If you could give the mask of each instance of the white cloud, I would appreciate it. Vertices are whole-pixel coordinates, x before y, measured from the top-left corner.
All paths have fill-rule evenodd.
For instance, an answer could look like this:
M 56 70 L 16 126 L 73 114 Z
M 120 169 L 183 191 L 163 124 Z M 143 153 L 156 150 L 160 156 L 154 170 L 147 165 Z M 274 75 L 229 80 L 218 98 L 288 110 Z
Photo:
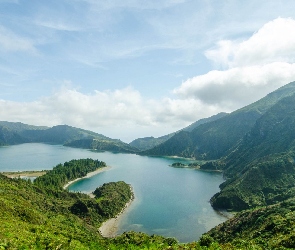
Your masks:
M 238 41 L 222 40 L 217 43 L 217 48 L 206 51 L 205 54 L 209 59 L 216 63 L 230 67 L 248 66 L 258 64 L 263 64 L 275 62 L 295 62 L 295 20 L 290 18 L 278 18 L 267 23 L 247 40 L 243 41 Z
M 286 19 L 278 18 L 267 23 L 247 40 L 239 41 L 222 40 L 217 43 L 217 48 L 206 51 L 205 55 L 216 64 L 222 65 L 225 69 L 223 70 L 214 70 L 202 75 L 194 77 L 182 83 L 182 85 L 174 90 L 174 93 L 178 95 L 182 98 L 193 98 L 200 101 L 205 104 L 215 105 L 229 110 L 233 110 L 251 103 L 259 99 L 283 85 L 295 80 L 295 20 L 288 18 Z
M 32 102 L 22 103 L 0 100 L 0 107 L 1 119 L 11 121 L 20 121 L 28 124 L 43 125 L 51 126 L 61 124 L 65 124 L 88 129 L 101 133 L 104 131 L 110 136 L 117 135 L 118 128 L 121 133 L 121 138 L 125 138 L 126 140 L 135 139 L 136 135 L 133 130 L 137 130 L 138 135 L 144 131 L 149 133 L 152 129 L 159 136 L 169 132 L 175 131 L 196 120 L 202 118 L 207 115 L 212 115 L 219 111 L 212 105 L 204 105 L 200 102 L 192 99 L 184 100 L 175 100 L 167 98 L 160 100 L 146 100 L 141 96 L 139 92 L 129 87 L 124 89 L 112 91 L 96 91 L 91 94 L 84 94 L 74 89 L 64 88 L 58 91 L 51 96 Z M 127 138 L 122 131 L 129 131 L 132 135 Z M 155 130 L 161 131 L 159 135 Z M 147 137 L 152 134 L 146 134 Z
M 182 98 L 194 98 L 201 101 L 205 104 L 217 105 L 226 109 L 232 110 L 244 106 L 261 98 L 270 92 L 282 86 L 283 85 L 295 80 L 295 64 L 279 62 L 263 65 L 259 65 L 244 67 L 237 67 L 222 71 L 211 71 L 206 74 L 194 77 L 186 81 L 178 88 L 174 90 L 174 93 L 178 95 Z

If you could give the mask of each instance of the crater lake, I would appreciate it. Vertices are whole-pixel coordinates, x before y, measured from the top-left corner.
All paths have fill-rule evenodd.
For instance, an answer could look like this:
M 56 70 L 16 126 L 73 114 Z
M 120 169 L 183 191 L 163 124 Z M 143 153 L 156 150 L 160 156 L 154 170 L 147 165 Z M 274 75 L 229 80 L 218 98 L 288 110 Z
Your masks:
M 175 162 L 189 163 L 190 161 L 185 159 L 160 157 L 151 157 L 128 154 L 105 152 L 99 152 L 82 149 L 66 147 L 59 145 L 52 145 L 36 143 L 23 144 L 4 147 L 0 147 L 0 171 L 50 170 L 56 165 L 73 159 L 90 158 L 106 162 L 110 169 L 89 178 L 82 179 L 69 186 L 70 191 L 90 193 L 103 183 L 122 180 L 129 184 L 133 187 L 135 198 L 131 205 L 124 214 L 118 225 L 118 234 L 131 230 L 143 232 L 150 234 L 159 234 L 168 237 L 174 237 L 181 242 L 189 242 L 198 240 L 203 233 L 226 220 L 226 218 L 214 210 L 210 205 L 209 201 L 212 196 L 219 191 L 219 185 L 224 181 L 221 173 L 211 172 L 206 172 L 198 170 L 185 168 L 174 168 L 170 166 Z

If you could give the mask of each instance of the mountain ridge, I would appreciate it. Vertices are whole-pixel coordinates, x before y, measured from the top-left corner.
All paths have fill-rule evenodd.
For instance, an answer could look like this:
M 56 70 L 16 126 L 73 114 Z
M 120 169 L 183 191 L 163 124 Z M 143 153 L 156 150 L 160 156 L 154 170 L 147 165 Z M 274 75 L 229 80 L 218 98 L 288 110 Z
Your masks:
M 188 136 L 186 135 L 183 139 L 189 146 L 186 148 L 180 147 L 179 150 L 174 150 L 179 140 L 179 134 L 178 137 L 173 136 L 163 143 L 149 150 L 140 153 L 144 155 L 159 156 L 175 156 L 186 157 L 209 160 L 218 159 L 229 154 L 232 149 L 254 125 L 258 118 L 262 116 L 266 111 L 282 98 L 292 95 L 295 91 L 295 82 L 292 82 L 274 91 L 263 98 L 214 121 L 203 124 L 193 129 Z M 173 151 L 169 149 L 173 147 Z

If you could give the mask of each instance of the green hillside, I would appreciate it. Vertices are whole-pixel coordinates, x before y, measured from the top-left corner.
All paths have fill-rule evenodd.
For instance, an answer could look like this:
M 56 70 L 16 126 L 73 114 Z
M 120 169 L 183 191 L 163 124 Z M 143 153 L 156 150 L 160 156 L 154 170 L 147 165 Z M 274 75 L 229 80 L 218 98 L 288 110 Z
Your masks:
M 258 119 L 269 109 L 280 100 L 295 93 L 295 82 L 292 82 L 267 95 L 267 96 L 256 102 L 221 118 L 217 120 L 203 124 L 195 128 L 188 134 L 183 134 L 182 143 L 180 147 L 177 146 L 181 135 L 175 135 L 163 143 L 149 150 L 142 152 L 142 154 L 149 155 L 163 155 L 170 156 L 175 155 L 183 157 L 193 157 L 197 159 L 208 159 L 206 160 L 218 159 L 230 153 L 232 149 L 239 141 L 243 139 L 244 135 L 250 131 Z M 183 148 L 182 144 L 187 144 L 187 148 Z
M 212 229 L 207 233 L 205 238 L 219 242 L 223 249 L 295 249 L 295 199 L 291 197 L 291 199 L 281 202 L 275 205 L 259 208 L 257 209 L 244 211 L 239 213 L 231 219 Z
M 221 161 L 224 163 L 222 169 L 228 180 L 220 186 L 222 190 L 211 199 L 213 207 L 238 210 L 275 203 L 294 196 L 295 182 L 295 163 L 294 165 L 295 151 L 295 94 L 281 100 L 266 112 L 256 123 L 250 132 L 246 134 L 243 140 L 232 153 Z

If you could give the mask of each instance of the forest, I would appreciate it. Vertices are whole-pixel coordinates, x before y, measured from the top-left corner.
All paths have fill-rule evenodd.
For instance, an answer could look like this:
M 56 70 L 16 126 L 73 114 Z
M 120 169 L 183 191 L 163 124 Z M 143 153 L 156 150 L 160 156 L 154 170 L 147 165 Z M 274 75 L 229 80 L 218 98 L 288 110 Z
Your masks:
M 106 163 L 101 161 L 90 159 L 80 159 L 78 160 L 72 160 L 63 164 L 59 164 L 49 171 L 46 174 L 35 179 L 34 183 L 40 187 L 45 187 L 53 189 L 62 189 L 68 182 L 85 176 L 89 173 L 94 171 L 100 168 L 106 167 Z

